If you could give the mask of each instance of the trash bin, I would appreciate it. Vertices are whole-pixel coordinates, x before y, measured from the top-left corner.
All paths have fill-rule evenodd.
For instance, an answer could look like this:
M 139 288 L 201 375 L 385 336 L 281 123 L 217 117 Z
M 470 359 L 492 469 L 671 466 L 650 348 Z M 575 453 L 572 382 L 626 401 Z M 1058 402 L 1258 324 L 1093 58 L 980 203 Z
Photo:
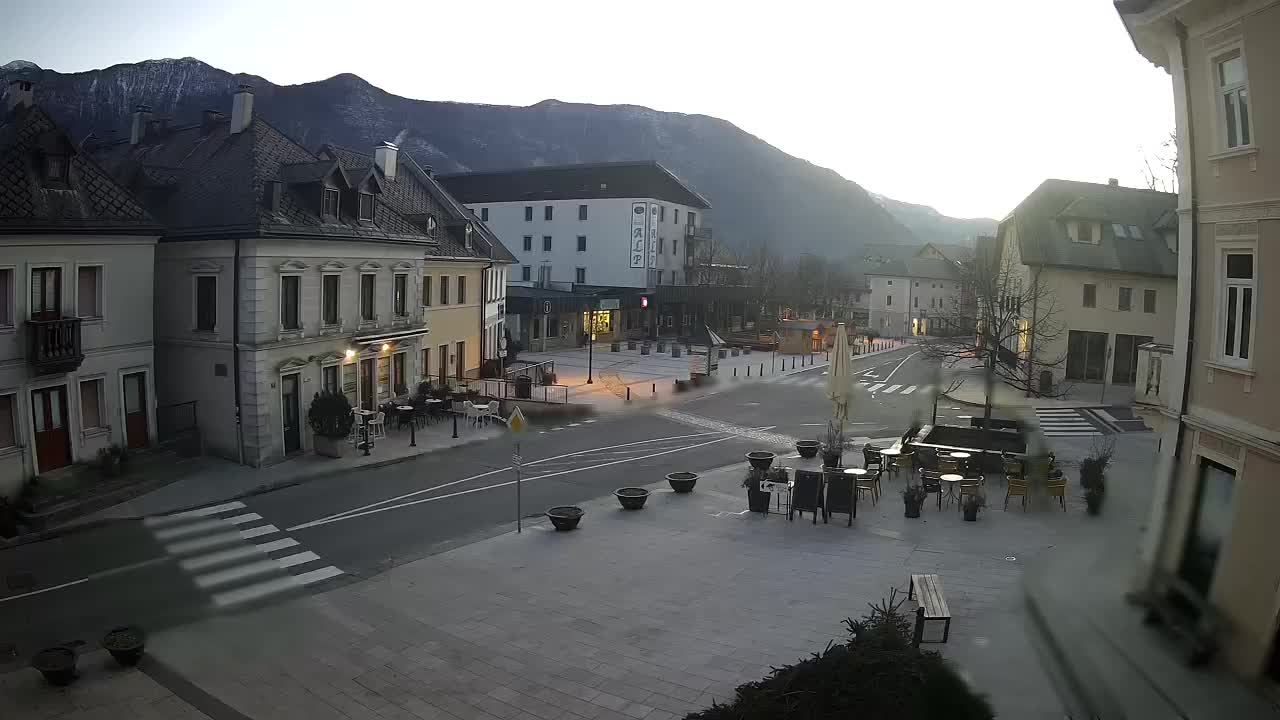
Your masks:
M 515 378 L 515 385 L 516 397 L 519 399 L 530 399 L 533 381 L 530 377 L 522 375 Z

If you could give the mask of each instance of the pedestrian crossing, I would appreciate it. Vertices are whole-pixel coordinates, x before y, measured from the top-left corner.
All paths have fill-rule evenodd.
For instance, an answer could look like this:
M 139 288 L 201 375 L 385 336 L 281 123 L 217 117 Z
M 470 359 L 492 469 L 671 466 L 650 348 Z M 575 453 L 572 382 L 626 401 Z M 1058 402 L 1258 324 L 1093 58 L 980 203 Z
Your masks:
M 859 381 L 858 385 L 869 392 L 880 394 L 889 394 L 910 395 L 916 393 L 927 393 L 933 389 L 931 385 L 896 384 L 867 381 Z M 828 376 L 810 373 L 804 373 L 778 377 L 769 382 L 776 384 L 798 387 L 816 387 L 825 388 Z
M 1048 437 L 1082 437 L 1099 436 L 1103 434 L 1080 410 L 1069 408 L 1036 408 L 1035 411 L 1043 434 Z
M 302 548 L 298 542 L 237 501 L 146 519 L 143 524 L 164 550 L 191 579 L 195 586 L 209 595 L 211 604 L 217 608 L 228 609 L 307 587 L 344 574 L 338 567 L 326 564 L 317 553 Z

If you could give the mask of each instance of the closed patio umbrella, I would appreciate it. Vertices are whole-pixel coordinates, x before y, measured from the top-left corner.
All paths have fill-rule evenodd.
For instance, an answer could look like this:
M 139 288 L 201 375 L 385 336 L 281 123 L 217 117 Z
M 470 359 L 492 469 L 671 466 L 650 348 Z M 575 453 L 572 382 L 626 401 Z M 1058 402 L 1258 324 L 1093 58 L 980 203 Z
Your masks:
M 844 324 L 840 323 L 837 327 L 828 370 L 826 393 L 833 404 L 833 412 L 832 419 L 838 422 L 842 431 L 844 422 L 848 420 L 850 407 L 853 397 L 853 389 L 851 359 L 852 354 Z

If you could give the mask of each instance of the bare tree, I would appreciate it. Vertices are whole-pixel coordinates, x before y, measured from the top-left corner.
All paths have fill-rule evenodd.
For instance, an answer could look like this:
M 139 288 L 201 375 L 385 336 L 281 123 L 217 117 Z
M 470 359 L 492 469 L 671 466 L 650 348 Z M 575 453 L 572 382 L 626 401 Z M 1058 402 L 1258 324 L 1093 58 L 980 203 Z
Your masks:
M 746 276 L 752 303 L 757 307 L 759 317 L 776 314 L 776 308 L 783 285 L 783 262 L 780 256 L 772 252 L 767 245 L 761 243 L 752 248 L 745 258 L 747 267 Z
M 1176 131 L 1171 130 L 1155 152 L 1145 154 L 1143 158 L 1144 167 L 1143 173 L 1146 184 L 1149 189 L 1174 193 L 1178 192 L 1178 171 L 1179 161 Z
M 718 239 L 711 238 L 698 241 L 694 254 L 693 268 L 694 276 L 691 280 L 694 285 L 705 285 L 720 284 L 726 282 L 725 273 L 721 270 L 722 266 L 734 264 L 735 260 L 731 250 Z
M 958 332 L 950 337 L 930 337 L 921 346 L 921 353 L 949 366 L 964 362 L 981 361 L 985 374 L 984 426 L 989 426 L 995 383 L 999 381 L 1024 392 L 1027 396 L 1062 397 L 1070 388 L 1066 386 L 1042 387 L 1038 380 L 1042 371 L 1060 366 L 1065 360 L 1065 354 L 1054 357 L 1045 355 L 1047 347 L 1062 336 L 1064 329 L 1057 321 L 1058 309 L 1054 295 L 1040 279 L 1039 270 L 1014 263 L 1009 254 L 981 253 L 962 270 L 961 285 L 962 300 L 940 317 Z

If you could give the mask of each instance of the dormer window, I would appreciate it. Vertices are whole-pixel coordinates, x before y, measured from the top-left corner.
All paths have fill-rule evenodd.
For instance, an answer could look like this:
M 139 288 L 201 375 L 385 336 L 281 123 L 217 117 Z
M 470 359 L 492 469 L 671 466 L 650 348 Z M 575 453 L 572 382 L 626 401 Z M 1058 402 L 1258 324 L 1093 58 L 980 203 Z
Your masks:
M 464 247 L 469 250 L 472 249 L 473 226 L 469 221 L 464 228 Z
M 44 178 L 46 182 L 61 183 L 65 182 L 67 178 L 67 156 L 58 154 L 49 154 L 44 157 Z
M 334 218 L 338 217 L 339 211 L 339 191 L 331 188 L 324 188 L 322 198 L 322 215 Z
M 1084 220 L 1076 221 L 1074 220 L 1067 223 L 1068 234 L 1072 242 L 1097 245 L 1099 241 L 1099 223 Z
M 434 216 L 428 215 L 426 222 L 426 229 L 428 233 L 435 233 L 437 226 L 437 222 Z
M 372 222 L 374 219 L 374 194 L 361 192 L 358 199 L 359 206 L 358 209 L 358 219 L 361 221 Z

